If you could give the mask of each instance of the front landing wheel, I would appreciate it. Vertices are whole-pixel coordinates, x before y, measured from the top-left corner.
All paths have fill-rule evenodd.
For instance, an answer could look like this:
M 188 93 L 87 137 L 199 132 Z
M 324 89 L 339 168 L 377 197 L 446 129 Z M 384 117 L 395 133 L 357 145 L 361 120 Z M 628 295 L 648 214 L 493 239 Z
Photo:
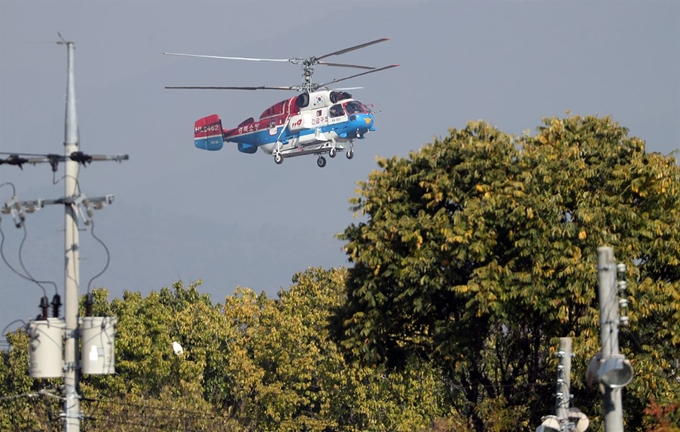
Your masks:
M 274 156 L 274 160 L 276 164 L 281 164 L 283 162 L 283 158 L 280 153 L 276 153 Z
M 353 150 L 348 150 L 350 151 L 347 151 L 346 155 L 347 159 L 352 159 L 354 155 Z
M 325 167 L 326 163 L 326 159 L 322 156 L 320 156 L 317 161 L 317 165 L 321 168 Z

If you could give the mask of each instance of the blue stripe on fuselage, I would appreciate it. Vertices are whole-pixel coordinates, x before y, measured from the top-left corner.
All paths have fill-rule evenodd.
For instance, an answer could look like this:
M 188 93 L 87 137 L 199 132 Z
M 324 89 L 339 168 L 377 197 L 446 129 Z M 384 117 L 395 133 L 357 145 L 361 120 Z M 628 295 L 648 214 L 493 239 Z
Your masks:
M 279 139 L 286 144 L 290 139 L 314 134 L 317 128 L 306 129 L 298 132 L 291 133 L 287 127 L 283 134 L 280 129 L 284 126 L 279 126 L 276 133 L 272 134 L 269 128 L 227 137 L 225 141 L 257 146 L 275 143 Z M 364 134 L 373 128 L 373 114 L 358 113 L 348 116 L 348 121 L 330 125 L 325 125 L 318 128 L 321 133 L 326 133 L 334 130 L 340 138 L 348 139 L 352 139 Z

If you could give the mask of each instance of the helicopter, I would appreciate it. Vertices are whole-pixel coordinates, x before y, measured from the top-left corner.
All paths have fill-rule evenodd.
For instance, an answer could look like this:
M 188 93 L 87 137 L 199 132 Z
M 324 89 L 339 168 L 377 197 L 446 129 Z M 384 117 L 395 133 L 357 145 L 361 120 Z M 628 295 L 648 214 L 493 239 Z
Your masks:
M 400 66 L 396 64 L 378 67 L 322 61 L 329 57 L 343 54 L 389 40 L 389 38 L 382 38 L 322 55 L 303 58 L 277 59 L 221 56 L 164 52 L 163 55 L 235 60 L 277 62 L 285 62 L 301 65 L 303 73 L 303 84 L 288 86 L 166 86 L 165 89 L 253 90 L 284 90 L 301 92 L 296 96 L 290 97 L 274 104 L 262 112 L 258 119 L 249 117 L 233 128 L 224 128 L 218 115 L 214 114 L 198 119 L 194 125 L 194 144 L 199 150 L 220 151 L 226 142 L 236 143 L 239 151 L 248 154 L 255 154 L 260 148 L 265 154 L 272 155 L 276 164 L 280 164 L 287 158 L 316 154 L 318 166 L 323 168 L 326 164 L 325 153 L 332 159 L 340 152 L 345 152 L 346 159 L 352 159 L 354 155 L 354 141 L 362 139 L 371 131 L 375 131 L 373 109 L 352 97 L 346 90 L 358 89 L 362 87 L 328 89 L 330 85 L 343 81 Z M 316 65 L 361 69 L 365 71 L 321 84 L 312 82 L 312 76 Z

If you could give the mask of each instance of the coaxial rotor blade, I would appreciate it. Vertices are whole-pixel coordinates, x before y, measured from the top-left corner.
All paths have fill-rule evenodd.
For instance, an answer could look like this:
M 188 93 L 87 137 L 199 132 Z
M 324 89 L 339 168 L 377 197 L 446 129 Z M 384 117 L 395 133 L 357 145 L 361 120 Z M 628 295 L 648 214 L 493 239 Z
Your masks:
M 389 38 L 382 38 L 373 41 L 361 44 L 340 50 L 316 57 L 316 60 L 320 60 L 327 57 L 335 55 L 339 55 L 355 50 L 359 49 L 378 43 L 389 40 Z
M 165 89 L 205 89 L 228 90 L 295 90 L 295 88 L 290 86 L 166 86 Z
M 390 65 L 370 70 L 371 71 L 364 72 L 357 74 L 349 76 L 343 78 L 335 79 L 327 83 L 325 83 L 318 86 L 321 87 L 325 87 L 332 84 L 353 78 L 380 71 L 392 68 L 399 66 L 399 64 L 392 64 L 394 65 Z
M 290 62 L 290 59 L 269 59 L 257 58 L 235 57 L 222 56 L 206 55 L 188 54 L 180 53 L 168 53 L 164 52 L 163 55 L 182 56 L 203 58 L 226 59 L 234 60 L 257 61 L 282 62 Z
M 375 67 L 359 65 L 346 64 L 340 63 L 335 63 L 319 61 L 318 64 L 322 65 L 338 67 L 343 67 L 354 68 L 370 70 L 375 69 Z

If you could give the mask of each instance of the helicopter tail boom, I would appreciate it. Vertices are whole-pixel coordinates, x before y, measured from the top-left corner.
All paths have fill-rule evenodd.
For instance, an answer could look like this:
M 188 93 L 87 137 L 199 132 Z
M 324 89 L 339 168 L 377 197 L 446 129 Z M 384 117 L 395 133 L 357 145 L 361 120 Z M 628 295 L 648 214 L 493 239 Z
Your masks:
M 194 142 L 196 147 L 203 150 L 214 151 L 222 149 L 224 142 L 222 124 L 218 115 L 214 114 L 200 119 L 195 122 L 194 131 Z

